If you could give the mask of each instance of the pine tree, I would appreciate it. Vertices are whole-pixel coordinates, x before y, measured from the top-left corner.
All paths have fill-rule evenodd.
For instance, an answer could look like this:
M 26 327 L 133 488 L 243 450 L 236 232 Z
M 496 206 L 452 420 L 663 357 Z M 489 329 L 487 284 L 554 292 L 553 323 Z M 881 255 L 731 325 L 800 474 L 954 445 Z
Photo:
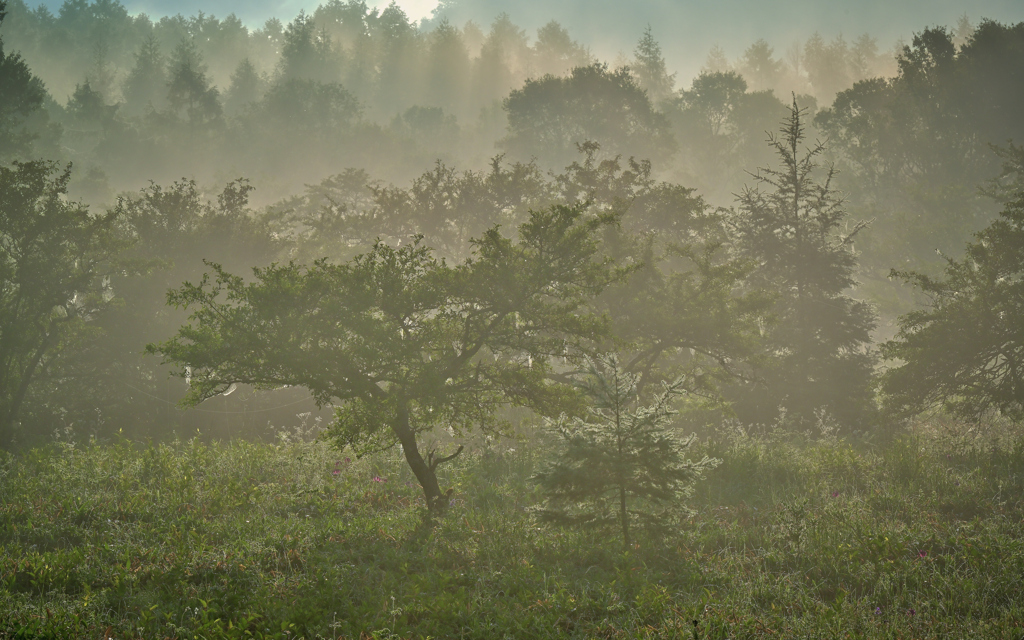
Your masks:
M 805 134 L 802 110 L 794 100 L 779 137 L 768 138 L 782 164 L 780 168 L 761 168 L 754 177 L 758 184 L 738 195 L 739 208 L 732 221 L 740 254 L 759 265 L 751 284 L 777 294 L 775 313 L 777 324 L 768 337 L 773 363 L 760 373 L 765 381 L 759 407 L 750 407 L 758 393 L 744 386 L 738 403 L 742 417 L 752 422 L 769 422 L 780 405 L 797 424 L 811 423 L 822 408 L 846 426 L 861 425 L 873 406 L 871 387 L 873 357 L 867 349 L 876 320 L 870 305 L 844 293 L 856 284 L 853 275 L 857 260 L 852 241 L 866 223 L 848 224 L 843 201 L 832 186 L 835 169 L 819 170 L 818 158 L 825 150 L 820 143 L 800 151 Z
M 638 376 L 623 371 L 616 357 L 610 356 L 590 365 L 588 379 L 580 385 L 593 403 L 589 410 L 589 419 L 561 420 L 553 423 L 564 442 L 564 450 L 534 478 L 547 495 L 545 506 L 538 512 L 541 520 L 561 524 L 592 526 L 619 525 L 626 549 L 632 544 L 631 527 L 634 520 L 654 530 L 662 529 L 681 506 L 681 500 L 690 490 L 690 484 L 705 471 L 714 468 L 721 461 L 706 457 L 694 463 L 683 456 L 694 437 L 680 439 L 671 428 L 674 412 L 670 403 L 684 392 L 682 379 L 667 385 L 651 406 L 637 406 Z
M 240 112 L 248 105 L 256 102 L 262 97 L 264 81 L 248 57 L 239 63 L 231 77 L 230 82 L 225 98 L 225 110 L 230 114 L 235 114 Z
M 774 89 L 781 78 L 783 66 L 782 61 L 773 57 L 774 51 L 765 40 L 759 39 L 746 49 L 740 63 L 740 72 L 747 81 L 753 90 L 765 90 Z
M 150 108 L 160 111 L 165 105 L 167 80 L 164 62 L 155 36 L 149 35 L 135 55 L 135 64 L 126 78 L 122 88 L 125 111 L 131 115 L 140 115 Z
M 635 57 L 631 69 L 636 76 L 640 87 L 646 90 L 652 103 L 657 105 L 667 98 L 672 94 L 675 80 L 675 74 L 668 75 L 660 46 L 653 36 L 651 26 L 648 25 L 634 52 Z
M 212 87 L 207 74 L 207 68 L 193 39 L 187 38 L 181 41 L 172 54 L 168 84 L 168 103 L 175 112 L 184 112 L 191 127 L 207 124 L 221 116 L 221 108 L 218 89 Z

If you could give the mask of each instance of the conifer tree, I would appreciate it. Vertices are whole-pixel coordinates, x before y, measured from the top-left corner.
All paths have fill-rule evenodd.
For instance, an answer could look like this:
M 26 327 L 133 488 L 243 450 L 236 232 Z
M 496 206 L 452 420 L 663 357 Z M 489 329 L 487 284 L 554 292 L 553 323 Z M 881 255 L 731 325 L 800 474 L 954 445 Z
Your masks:
M 741 416 L 752 422 L 771 422 L 777 408 L 784 405 L 788 416 L 798 424 L 810 423 L 821 408 L 847 426 L 861 425 L 873 405 L 871 386 L 873 358 L 868 348 L 875 319 L 872 307 L 845 294 L 856 283 L 853 276 L 857 261 L 852 239 L 867 223 L 848 224 L 842 199 L 832 186 L 835 169 L 819 170 L 818 157 L 825 151 L 821 143 L 800 150 L 805 137 L 804 112 L 794 100 L 779 136 L 768 138 L 782 165 L 778 168 L 762 168 L 754 175 L 757 185 L 745 189 L 738 197 L 739 209 L 732 220 L 739 253 L 760 266 L 752 277 L 752 285 L 776 293 L 775 314 L 777 322 L 768 339 L 772 362 L 762 372 L 761 394 L 745 385 L 738 397 Z M 763 404 L 754 409 L 755 399 Z
M 707 457 L 695 462 L 683 457 L 694 436 L 681 440 L 671 428 L 674 412 L 670 403 L 684 392 L 682 379 L 667 385 L 650 406 L 638 406 L 637 390 L 638 376 L 623 371 L 616 357 L 610 356 L 590 364 L 588 378 L 580 385 L 592 402 L 588 419 L 560 420 L 553 424 L 564 441 L 563 451 L 534 478 L 547 495 L 545 506 L 538 512 L 541 520 L 561 524 L 592 526 L 619 525 L 626 549 L 632 544 L 631 530 L 634 520 L 653 530 L 663 529 L 673 514 L 680 512 L 681 500 L 690 490 L 690 485 L 705 471 L 714 468 L 721 461 Z
M 135 56 L 135 64 L 128 74 L 122 88 L 125 111 L 132 116 L 144 113 L 148 107 L 157 110 L 163 109 L 166 98 L 166 74 L 164 62 L 156 38 L 151 34 L 143 43 Z
M 168 84 L 168 103 L 175 112 L 183 112 L 194 131 L 195 125 L 205 125 L 222 116 L 218 90 L 212 86 L 207 74 L 207 68 L 193 38 L 186 38 L 181 41 L 172 54 Z
M 245 58 L 239 63 L 231 77 L 230 83 L 225 98 L 225 108 L 228 113 L 238 113 L 247 105 L 257 102 L 262 97 L 264 81 L 249 58 Z
M 654 105 L 658 105 L 672 94 L 675 80 L 675 74 L 668 74 L 665 61 L 659 44 L 653 37 L 651 26 L 648 25 L 634 52 L 635 57 L 631 69 L 637 78 L 639 86 L 647 91 L 649 98 Z

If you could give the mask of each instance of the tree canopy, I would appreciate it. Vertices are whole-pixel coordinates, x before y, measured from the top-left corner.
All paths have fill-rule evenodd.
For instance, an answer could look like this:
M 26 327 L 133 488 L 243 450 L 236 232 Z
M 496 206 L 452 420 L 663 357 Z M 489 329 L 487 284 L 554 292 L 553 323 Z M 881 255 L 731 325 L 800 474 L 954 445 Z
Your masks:
M 895 364 L 881 377 L 886 409 L 902 417 L 941 407 L 961 416 L 976 419 L 997 410 L 1015 420 L 1024 418 L 1024 243 L 1024 193 L 1020 181 L 1024 176 L 1024 150 L 1012 146 L 1008 153 L 1008 174 L 1017 180 L 995 222 L 976 234 L 960 259 L 947 257 L 942 278 L 908 271 L 893 271 L 892 276 L 915 286 L 930 299 L 926 307 L 901 316 L 897 336 L 882 345 L 882 355 Z
M 321 260 L 307 266 L 291 263 L 254 270 L 252 283 L 212 265 L 215 278 L 185 285 L 169 294 L 170 303 L 192 309 L 191 322 L 170 340 L 147 348 L 180 366 L 192 385 L 186 401 L 195 404 L 240 382 L 265 387 L 299 385 L 308 388 L 320 404 L 335 404 L 337 420 L 329 432 L 340 442 L 364 450 L 399 445 L 422 487 L 430 510 L 444 508 L 435 470 L 441 458 L 420 453 L 417 435 L 443 424 L 458 432 L 474 428 L 501 429 L 496 410 L 509 405 L 529 406 L 543 415 L 555 415 L 572 405 L 572 393 L 551 380 L 554 356 L 568 357 L 605 333 L 605 323 L 583 306 L 615 277 L 615 270 L 598 256 L 597 231 L 615 220 L 609 216 L 587 216 L 583 208 L 558 206 L 532 213 L 514 241 L 493 228 L 473 243 L 473 256 L 453 267 L 438 258 L 418 239 L 397 248 L 378 241 L 369 252 L 341 265 Z

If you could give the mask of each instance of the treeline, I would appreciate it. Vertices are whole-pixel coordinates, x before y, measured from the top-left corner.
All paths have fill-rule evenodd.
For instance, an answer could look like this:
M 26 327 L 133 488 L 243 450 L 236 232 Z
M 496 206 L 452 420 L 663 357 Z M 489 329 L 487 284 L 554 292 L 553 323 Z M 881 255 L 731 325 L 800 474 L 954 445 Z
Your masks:
M 167 290 L 192 281 L 173 301 L 205 304 L 203 273 L 255 274 L 256 280 L 306 273 L 268 265 L 289 263 L 347 265 L 358 255 L 401 256 L 413 237 L 431 256 L 419 266 L 444 282 L 463 276 L 445 270 L 487 247 L 533 255 L 521 242 L 543 212 L 572 211 L 563 221 L 601 248 L 591 257 L 612 270 L 577 309 L 603 319 L 586 338 L 568 335 L 490 354 L 526 383 L 579 355 L 569 344 L 620 351 L 642 389 L 682 376 L 690 393 L 689 418 L 696 424 L 736 414 L 745 423 L 836 424 L 846 430 L 872 430 L 880 424 L 873 377 L 878 360 L 872 345 L 879 307 L 888 318 L 909 310 L 907 289 L 888 280 L 890 269 L 951 300 L 934 248 L 956 256 L 969 238 L 1002 211 L 983 241 L 1017 236 L 990 230 L 1013 222 L 1021 164 L 1012 141 L 1024 137 L 1017 109 L 1024 99 L 1024 24 L 927 29 L 898 53 L 896 75 L 826 88 L 825 79 L 848 83 L 882 63 L 869 37 L 854 44 L 813 37 L 784 62 L 762 40 L 731 66 L 716 52 L 690 87 L 677 90 L 650 29 L 640 38 L 630 65 L 614 68 L 595 60 L 556 23 L 542 29 L 533 43 L 504 16 L 486 34 L 472 25 L 420 32 L 394 4 L 379 13 L 361 2 L 327 3 L 310 15 L 250 32 L 235 19 L 132 17 L 117 2 L 67 2 L 57 16 L 10 2 L 0 41 L 0 177 L 4 244 L 0 437 L 25 443 L 65 426 L 106 436 L 125 428 L 133 438 L 219 425 L 227 435 L 309 408 L 301 376 L 240 379 L 214 391 L 206 418 L 170 408 L 188 388 L 142 349 L 172 335 L 188 315 L 166 304 Z M 49 55 L 75 87 L 64 106 L 57 103 L 37 73 L 50 68 Z M 892 375 L 906 415 L 935 397 Z M 437 283 L 430 296 L 443 295 L 424 323 L 469 309 Z M 803 93 L 781 102 L 773 89 L 789 82 L 793 91 L 839 92 L 827 108 Z M 216 362 L 175 361 L 191 384 L 218 370 Z M 991 259 L 990 283 L 1013 282 L 1019 262 Z M 902 341 L 929 322 L 927 314 L 904 319 Z M 1004 400 L 984 406 L 1010 410 L 1021 402 L 1012 385 Z M 1012 335 L 1006 348 L 982 362 L 1015 362 Z M 522 275 L 498 262 L 480 273 Z M 886 351 L 904 360 L 926 361 L 895 346 Z M 279 332 L 281 348 L 308 340 Z M 838 65 L 830 72 L 811 72 L 811 62 Z M 252 386 L 279 389 L 262 396 Z M 442 343 L 437 359 L 453 355 Z M 1004 327 L 1005 313 L 988 324 Z
M 660 113 L 668 124 L 654 130 L 655 146 L 648 137 L 624 147 L 610 143 L 619 126 L 569 131 L 568 151 L 505 140 L 507 123 L 535 115 L 521 100 L 511 108 L 503 102 L 529 79 L 561 78 L 598 61 L 554 21 L 530 35 L 501 14 L 485 29 L 470 21 L 460 27 L 441 20 L 431 30 L 419 30 L 396 5 L 373 10 L 362 0 L 333 0 L 284 24 L 276 18 L 251 31 L 234 16 L 131 16 L 119 2 L 66 2 L 55 16 L 43 4 L 32 10 L 21 0 L 9 2 L 5 30 L 7 46 L 21 54 L 48 90 L 30 124 L 38 157 L 73 159 L 84 172 L 71 183 L 72 192 L 92 202 L 110 204 L 116 192 L 151 179 L 166 181 L 188 175 L 210 184 L 240 174 L 260 179 L 262 203 L 330 174 L 327 167 L 353 166 L 389 180 L 408 180 L 435 158 L 477 168 L 503 149 L 524 161 L 536 156 L 545 169 L 563 167 L 584 135 L 594 136 L 608 151 L 641 157 L 673 156 L 681 162 L 658 168 L 718 196 L 734 193 L 743 170 L 764 160 L 763 135 L 778 122 L 783 105 L 760 92 L 773 91 L 786 102 L 792 90 L 823 103 L 854 81 L 886 73 L 892 61 L 867 34 L 849 45 L 840 37 L 827 41 L 817 34 L 782 57 L 761 40 L 731 64 L 719 50 L 709 56 L 706 73 L 741 75 L 750 88 L 732 75 L 728 86 L 707 87 L 707 81 L 679 90 L 649 29 L 642 37 L 617 82 L 619 91 L 644 90 L 650 105 L 639 107 Z M 745 144 L 726 143 L 738 161 L 695 159 L 708 143 L 707 134 L 744 138 Z M 694 111 L 712 109 L 710 129 Z M 601 89 L 581 96 L 584 101 L 602 101 Z M 542 97 L 549 85 L 531 91 L 526 98 Z M 719 105 L 705 105 L 708 90 Z M 617 101 L 638 103 L 636 96 Z

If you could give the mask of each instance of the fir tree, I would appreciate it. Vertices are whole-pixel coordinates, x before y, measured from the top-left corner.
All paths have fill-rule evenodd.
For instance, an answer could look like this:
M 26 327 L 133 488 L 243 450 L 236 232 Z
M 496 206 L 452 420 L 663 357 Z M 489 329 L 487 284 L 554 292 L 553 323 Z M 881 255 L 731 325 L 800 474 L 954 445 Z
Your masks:
M 673 514 L 680 511 L 682 497 L 689 493 L 691 483 L 705 471 L 714 468 L 721 461 L 705 457 L 696 463 L 683 457 L 694 436 L 680 439 L 671 427 L 674 413 L 671 402 L 683 393 L 683 379 L 667 385 L 651 406 L 638 406 L 637 388 L 638 376 L 623 371 L 616 357 L 610 356 L 590 365 L 588 379 L 580 385 L 593 402 L 588 419 L 560 420 L 553 423 L 564 442 L 564 450 L 535 479 L 547 495 L 546 504 L 538 513 L 542 520 L 555 523 L 594 526 L 619 525 L 626 549 L 632 544 L 631 526 L 634 520 L 654 530 L 663 529 Z
M 207 68 L 193 38 L 186 38 L 181 41 L 172 54 L 168 87 L 168 103 L 175 112 L 184 111 L 190 125 L 194 129 L 196 125 L 204 125 L 222 116 L 218 90 L 212 86 L 207 75 Z
M 768 138 L 781 163 L 781 168 L 761 168 L 754 177 L 758 184 L 738 195 L 739 209 L 732 221 L 740 254 L 759 266 L 753 277 L 753 285 L 776 293 L 775 315 L 778 322 L 767 338 L 773 362 L 763 372 L 765 396 L 745 387 L 739 404 L 749 421 L 769 422 L 780 405 L 799 423 L 811 422 L 821 408 L 848 426 L 862 422 L 872 405 L 871 381 L 873 358 L 867 348 L 876 321 L 871 306 L 844 293 L 856 284 L 853 274 L 857 261 L 852 239 L 867 223 L 848 224 L 843 201 L 831 185 L 836 171 L 830 166 L 822 174 L 816 161 L 825 149 L 820 143 L 800 151 L 805 135 L 803 113 L 794 100 L 778 138 Z M 751 401 L 759 395 L 763 405 L 751 413 Z
M 652 103 L 657 105 L 667 98 L 672 94 L 675 80 L 675 74 L 667 74 L 666 65 L 659 43 L 654 39 L 650 25 L 648 25 L 634 52 L 635 57 L 631 69 L 636 76 L 640 87 L 646 90 Z
M 155 36 L 149 35 L 135 55 L 135 64 L 125 80 L 122 90 L 126 112 L 132 115 L 142 114 L 148 109 L 160 110 L 165 106 L 167 81 L 164 62 Z

